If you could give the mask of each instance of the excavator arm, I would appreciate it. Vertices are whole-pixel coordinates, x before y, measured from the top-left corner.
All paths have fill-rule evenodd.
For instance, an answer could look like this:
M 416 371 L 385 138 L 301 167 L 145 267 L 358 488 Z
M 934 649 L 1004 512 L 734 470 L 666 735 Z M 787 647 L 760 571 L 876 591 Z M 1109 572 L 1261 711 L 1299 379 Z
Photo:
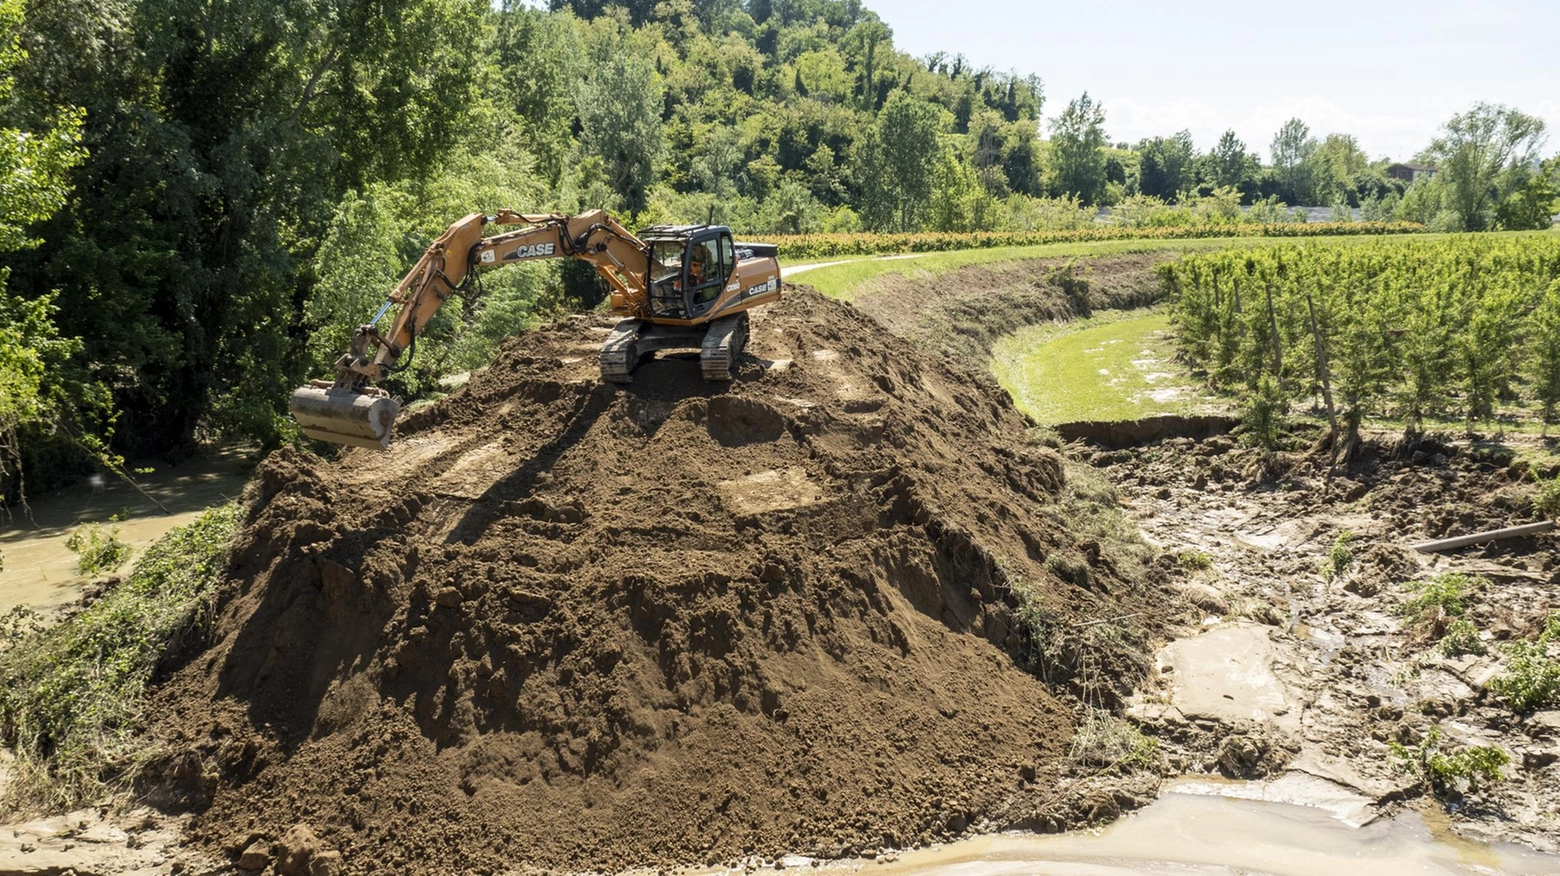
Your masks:
M 308 436 L 329 442 L 387 448 L 400 404 L 386 392 L 371 385 L 395 371 L 400 357 L 414 349 L 415 341 L 447 299 L 464 287 L 472 273 L 525 261 L 569 257 L 590 261 L 611 288 L 613 312 L 639 318 L 649 317 L 647 273 L 650 267 L 646 245 L 602 210 L 571 216 L 563 214 L 525 214 L 504 210 L 493 215 L 473 213 L 452 224 L 427 250 L 391 293 L 375 317 L 355 330 L 350 350 L 337 361 L 335 382 L 315 381 L 293 392 L 289 410 Z M 487 237 L 482 235 L 489 225 L 516 226 L 514 230 Z M 397 308 L 388 330 L 381 333 L 377 322 L 392 308 Z

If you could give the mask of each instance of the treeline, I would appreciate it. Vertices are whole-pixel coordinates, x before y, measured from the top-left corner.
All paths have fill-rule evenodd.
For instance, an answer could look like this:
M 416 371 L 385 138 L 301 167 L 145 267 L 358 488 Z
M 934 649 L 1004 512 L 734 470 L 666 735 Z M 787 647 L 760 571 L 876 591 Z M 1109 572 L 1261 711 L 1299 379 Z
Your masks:
M 1528 159 L 1543 132 L 1499 107 L 1477 110 L 1504 122 L 1469 127 L 1468 144 L 1503 135 L 1510 148 L 1468 151 L 1433 180 L 1404 189 L 1351 176 L 1361 156 L 1305 136 L 1268 169 L 1231 134 L 1203 156 L 1181 135 L 1119 148 L 1107 143 L 1104 110 L 1085 94 L 1044 124 L 1045 95 L 1038 77 L 974 66 L 956 54 L 914 58 L 894 48 L 892 30 L 856 0 L 554 0 L 551 11 L 503 0 L 0 0 L 0 174 L 0 265 L 7 273 L 0 315 L 0 490 L 14 496 L 14 473 L 25 458 L 62 468 L 100 437 L 116 452 L 165 452 L 226 434 L 273 444 L 289 437 L 282 411 L 289 390 L 307 375 L 325 373 L 350 332 L 445 224 L 472 210 L 610 208 L 636 223 L 716 220 L 749 234 L 1054 232 L 1106 225 L 1151 228 L 1294 222 L 1285 206 L 1324 190 L 1373 208 L 1366 218 L 1489 227 L 1516 221 L 1500 209 L 1518 198 L 1535 217 L 1547 198 Z M 418 362 L 391 388 L 414 395 L 443 374 L 484 363 L 498 340 L 555 309 L 589 305 L 599 291 L 579 265 L 554 263 L 493 273 L 480 300 L 452 299 L 419 343 Z
M 1240 394 L 1255 417 L 1257 433 L 1269 438 L 1290 401 L 1310 401 L 1350 438 L 1366 417 L 1398 418 L 1414 433 L 1432 419 L 1463 419 L 1467 427 L 1527 408 L 1547 426 L 1560 418 L 1560 236 L 1534 235 L 1497 237 L 1462 236 L 1435 243 L 1382 241 L 1294 244 L 1190 255 L 1162 269 L 1180 347 L 1189 361 L 1205 372 L 1211 385 Z

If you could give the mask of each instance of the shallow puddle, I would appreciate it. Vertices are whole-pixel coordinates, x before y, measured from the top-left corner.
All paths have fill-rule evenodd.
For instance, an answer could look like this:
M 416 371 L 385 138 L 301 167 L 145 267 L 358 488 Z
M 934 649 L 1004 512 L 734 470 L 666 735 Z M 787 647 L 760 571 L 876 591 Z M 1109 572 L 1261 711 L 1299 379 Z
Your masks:
M 892 863 L 862 868 L 866 872 L 889 874 L 958 874 L 962 876 L 1039 873 L 1072 876 L 1137 873 L 1164 874 L 1272 874 L 1278 876 L 1429 874 L 1560 874 L 1560 857 L 1539 854 L 1523 847 L 1481 845 L 1456 838 L 1441 824 L 1433 828 L 1419 813 L 1410 812 L 1355 828 L 1320 808 L 1171 790 L 1153 804 L 1096 833 L 1083 832 L 1050 836 L 1003 834 L 907 853 Z

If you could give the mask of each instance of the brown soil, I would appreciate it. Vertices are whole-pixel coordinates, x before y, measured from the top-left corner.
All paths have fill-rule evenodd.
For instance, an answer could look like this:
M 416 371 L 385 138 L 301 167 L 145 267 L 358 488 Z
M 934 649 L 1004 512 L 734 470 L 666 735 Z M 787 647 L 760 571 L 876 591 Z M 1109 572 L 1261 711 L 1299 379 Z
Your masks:
M 152 783 L 198 809 L 192 836 L 239 859 L 304 824 L 354 872 L 447 873 L 526 867 L 611 870 L 795 853 L 835 856 L 930 842 L 976 829 L 1067 824 L 1091 812 L 1105 817 L 1142 796 L 1061 791 L 1074 716 L 1027 667 L 1065 684 L 1081 657 L 1055 645 L 1091 619 L 1132 615 L 1150 632 L 1167 600 L 1096 542 L 1077 543 L 1057 509 L 1066 476 L 1055 452 L 1026 443 L 1025 422 L 990 378 L 891 335 L 857 309 L 797 291 L 755 319 L 749 356 L 729 388 L 702 383 L 695 362 L 670 356 L 644 365 L 629 388 L 600 384 L 593 360 L 607 323 L 581 318 L 511 340 L 495 363 L 449 399 L 406 418 L 391 453 L 351 451 L 335 462 L 285 450 L 262 463 L 219 609 L 214 646 L 176 674 L 150 704 L 150 722 L 170 751 Z M 1015 627 L 1016 587 L 1036 593 L 1049 637 L 1042 643 Z
M 1254 622 L 1264 628 L 1275 652 L 1269 669 L 1287 698 L 1288 714 L 1266 721 L 1223 721 L 1181 712 L 1170 693 L 1178 682 L 1173 672 L 1147 682 L 1129 713 L 1159 739 L 1174 771 L 1252 778 L 1292 771 L 1319 777 L 1356 793 L 1381 813 L 1431 794 L 1427 783 L 1392 760 L 1389 743 L 1414 746 L 1439 727 L 1445 754 L 1473 745 L 1494 745 L 1511 755 L 1504 781 L 1478 789 L 1456 786 L 1446 794 L 1454 828 L 1473 839 L 1519 841 L 1552 853 L 1560 847 L 1560 712 L 1552 706 L 1524 714 L 1514 710 L 1489 689 L 1489 681 L 1504 671 L 1507 644 L 1536 636 L 1549 613 L 1560 609 L 1560 535 L 1553 533 L 1507 540 L 1438 555 L 1414 552 L 1410 544 L 1534 521 L 1535 479 L 1553 475 L 1517 458 L 1513 448 L 1441 436 L 1411 442 L 1379 434 L 1360 446 L 1354 464 L 1328 479 L 1328 454 L 1284 453 L 1271 480 L 1253 478 L 1261 455 L 1224 436 L 1198 441 L 1179 437 L 1132 450 L 1098 451 L 1091 459 L 1115 482 L 1147 536 L 1162 548 L 1160 563 L 1180 591 L 1184 636 Z M 1449 571 L 1479 576 L 1489 582 L 1468 592 L 1466 617 L 1480 631 L 1482 653 L 1461 654 L 1438 647 L 1446 621 L 1416 627 L 1398 609 L 1418 592 L 1412 584 Z M 1354 564 L 1329 586 L 1318 569 L 1341 531 L 1353 533 Z M 1207 558 L 1208 568 L 1184 561 L 1192 550 Z

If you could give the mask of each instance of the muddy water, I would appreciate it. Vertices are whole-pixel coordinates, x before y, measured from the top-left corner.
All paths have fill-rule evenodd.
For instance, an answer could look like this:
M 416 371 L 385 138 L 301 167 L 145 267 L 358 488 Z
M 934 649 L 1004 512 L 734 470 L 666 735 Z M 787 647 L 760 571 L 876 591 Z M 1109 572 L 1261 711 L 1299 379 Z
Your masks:
M 953 874 L 960 876 L 998 876 L 1039 873 L 1078 876 L 1137 873 L 1166 874 L 1272 874 L 1278 876 L 1433 874 L 1560 874 L 1560 858 L 1518 847 L 1475 844 L 1453 837 L 1441 819 L 1408 812 L 1354 829 L 1322 808 L 1207 795 L 1173 789 L 1151 805 L 1099 832 L 1044 836 L 1010 834 L 987 837 L 906 854 L 891 863 L 862 869 L 886 875 Z M 1186 790 L 1207 790 L 1190 784 Z
M 129 543 L 137 554 L 169 530 L 192 521 L 208 508 L 239 496 L 252 463 L 245 452 L 231 450 L 175 466 L 157 465 L 151 474 L 137 476 L 137 482 L 169 510 L 167 514 L 120 479 L 94 478 L 49 494 L 32 497 L 27 510 L 13 508 L 9 518 L 0 518 L 0 556 L 4 562 L 0 575 L 0 614 L 20 605 L 44 610 L 72 602 L 89 579 L 75 572 L 76 556 L 64 545 L 72 532 L 83 523 L 107 523 L 117 514 L 120 538 Z

